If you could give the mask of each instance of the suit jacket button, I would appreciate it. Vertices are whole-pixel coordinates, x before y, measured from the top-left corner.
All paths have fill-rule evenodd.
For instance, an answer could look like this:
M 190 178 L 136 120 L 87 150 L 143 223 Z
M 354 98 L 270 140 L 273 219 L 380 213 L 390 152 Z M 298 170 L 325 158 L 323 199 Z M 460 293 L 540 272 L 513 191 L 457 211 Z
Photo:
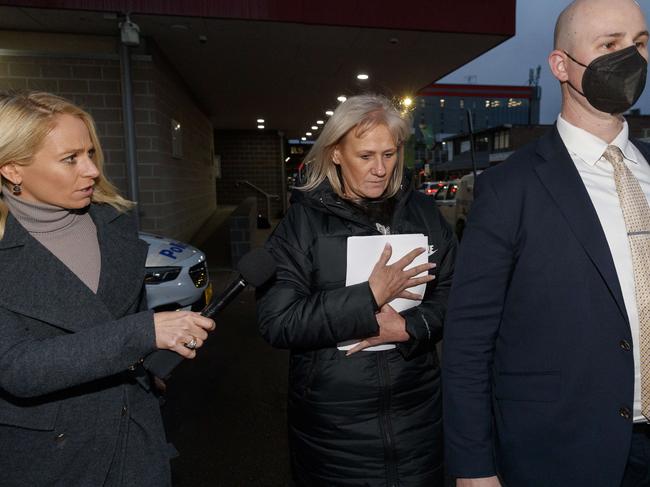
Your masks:
M 631 346 L 629 342 L 626 340 L 624 339 L 619 342 L 620 348 L 624 350 L 625 351 L 630 351 L 632 347 Z
M 619 415 L 625 419 L 630 419 L 631 417 L 631 412 L 629 408 L 625 407 L 621 407 L 619 410 Z

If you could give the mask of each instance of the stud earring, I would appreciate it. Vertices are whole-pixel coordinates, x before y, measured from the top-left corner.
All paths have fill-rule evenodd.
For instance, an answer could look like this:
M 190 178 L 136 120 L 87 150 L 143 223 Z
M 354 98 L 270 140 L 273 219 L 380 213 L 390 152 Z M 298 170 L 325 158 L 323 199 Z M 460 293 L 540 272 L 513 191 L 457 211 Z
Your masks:
M 22 188 L 20 184 L 14 184 L 12 188 L 12 191 L 14 195 L 20 195 L 22 191 Z

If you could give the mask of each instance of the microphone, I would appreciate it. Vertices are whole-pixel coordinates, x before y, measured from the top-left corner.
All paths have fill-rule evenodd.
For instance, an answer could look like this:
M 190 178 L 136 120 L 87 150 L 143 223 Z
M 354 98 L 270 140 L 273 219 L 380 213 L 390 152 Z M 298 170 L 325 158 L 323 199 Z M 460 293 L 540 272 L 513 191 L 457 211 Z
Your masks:
M 212 318 L 224 308 L 249 284 L 255 287 L 261 286 L 275 275 L 276 267 L 273 257 L 268 251 L 262 248 L 258 248 L 249 252 L 242 257 L 237 265 L 239 275 L 220 295 L 213 297 L 200 313 L 204 317 Z M 144 368 L 158 378 L 167 379 L 175 367 L 185 359 L 180 355 L 172 350 L 159 350 L 147 356 L 143 363 Z

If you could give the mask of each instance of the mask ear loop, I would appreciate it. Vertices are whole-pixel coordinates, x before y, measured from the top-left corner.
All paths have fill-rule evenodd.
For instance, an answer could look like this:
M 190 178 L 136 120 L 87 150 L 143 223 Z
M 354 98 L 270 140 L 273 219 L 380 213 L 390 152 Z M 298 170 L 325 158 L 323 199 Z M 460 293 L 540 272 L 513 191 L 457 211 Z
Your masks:
M 567 52 L 567 51 L 563 50 L 563 52 L 567 55 L 569 59 L 581 66 L 587 69 L 590 67 L 578 61 Z M 581 95 L 582 96 L 586 98 L 586 95 L 581 91 L 574 87 L 572 83 L 567 79 L 566 83 L 575 91 Z

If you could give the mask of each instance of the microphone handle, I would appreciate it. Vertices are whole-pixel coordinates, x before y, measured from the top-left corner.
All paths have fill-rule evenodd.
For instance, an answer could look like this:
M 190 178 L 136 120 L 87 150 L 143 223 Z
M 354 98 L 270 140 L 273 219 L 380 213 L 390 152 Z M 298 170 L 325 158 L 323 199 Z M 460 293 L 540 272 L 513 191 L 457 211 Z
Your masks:
M 175 367 L 177 367 L 185 358 L 172 350 L 158 350 L 146 357 L 143 365 L 151 374 L 162 379 L 167 379 Z M 243 277 L 239 276 L 237 280 L 230 284 L 226 290 L 218 296 L 215 296 L 201 312 L 202 316 L 212 318 L 226 306 L 245 288 L 247 284 Z
M 205 317 L 212 318 L 226 306 L 245 288 L 247 284 L 243 277 L 239 276 L 238 280 L 230 284 L 226 290 L 218 296 L 213 298 L 203 309 L 200 314 Z

